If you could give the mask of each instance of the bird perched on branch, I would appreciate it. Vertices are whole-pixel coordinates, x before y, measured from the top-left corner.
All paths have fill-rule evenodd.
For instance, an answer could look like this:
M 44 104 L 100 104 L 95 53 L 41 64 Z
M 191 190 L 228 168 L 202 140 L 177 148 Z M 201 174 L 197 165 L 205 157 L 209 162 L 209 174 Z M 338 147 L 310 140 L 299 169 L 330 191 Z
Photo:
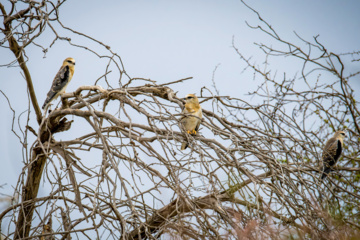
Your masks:
M 50 216 L 50 220 L 49 218 L 48 223 L 43 225 L 42 235 L 43 234 L 49 234 L 53 233 L 52 226 L 52 219 Z M 40 240 L 55 240 L 55 238 L 51 235 L 47 235 L 46 236 L 42 236 L 41 235 Z
M 189 94 L 184 98 L 185 102 L 185 107 L 182 113 L 186 115 L 180 119 L 180 122 L 182 129 L 186 131 L 187 133 L 192 135 L 196 135 L 200 125 L 202 117 L 202 110 L 197 97 L 193 94 Z M 180 150 L 184 150 L 188 147 L 189 143 L 187 142 L 183 142 Z
M 67 86 L 73 77 L 75 65 L 75 61 L 73 58 L 69 57 L 64 60 L 62 65 L 60 69 L 56 75 L 53 81 L 51 88 L 48 93 L 45 101 L 42 107 L 43 110 L 52 100 L 53 100 L 57 98 L 57 97 L 65 92 Z
M 344 142 L 343 141 L 345 137 L 345 132 L 343 131 L 337 131 L 335 133 L 332 138 L 331 138 L 327 141 L 323 150 L 322 158 L 323 164 L 323 173 L 320 179 L 324 179 L 333 169 L 332 168 L 337 162 L 341 155 L 343 147 Z

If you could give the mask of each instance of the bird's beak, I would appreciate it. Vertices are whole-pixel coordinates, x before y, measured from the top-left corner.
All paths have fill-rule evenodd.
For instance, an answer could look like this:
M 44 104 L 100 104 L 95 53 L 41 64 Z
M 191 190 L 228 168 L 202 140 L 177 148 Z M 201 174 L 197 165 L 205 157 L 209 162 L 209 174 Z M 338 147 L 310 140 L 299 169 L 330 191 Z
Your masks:
M 186 101 L 186 98 L 182 98 L 182 100 Z
M 75 65 L 75 62 L 72 64 Z

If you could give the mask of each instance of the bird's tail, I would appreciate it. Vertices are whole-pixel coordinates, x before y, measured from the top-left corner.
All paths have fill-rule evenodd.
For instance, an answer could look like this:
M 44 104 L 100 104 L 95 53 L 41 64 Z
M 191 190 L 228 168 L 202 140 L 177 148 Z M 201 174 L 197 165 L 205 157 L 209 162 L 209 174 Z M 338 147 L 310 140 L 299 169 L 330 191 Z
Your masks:
M 322 180 L 327 177 L 327 175 L 333 170 L 330 168 L 325 168 L 321 177 L 321 181 Z
M 45 109 L 46 105 L 50 103 L 50 102 L 58 97 L 58 95 L 56 95 L 56 93 L 51 90 L 50 90 L 47 95 L 47 97 L 42 107 L 42 109 Z
M 49 99 L 46 99 L 42 107 L 42 109 L 46 109 L 45 108 L 49 101 L 47 100 Z
M 188 147 L 189 143 L 187 142 L 183 142 L 181 146 L 181 150 L 184 150 Z
M 42 105 L 42 109 L 46 109 L 44 108 L 53 100 L 54 96 L 54 95 L 53 93 L 50 97 L 49 95 L 49 93 L 45 101 L 44 102 L 43 107 Z

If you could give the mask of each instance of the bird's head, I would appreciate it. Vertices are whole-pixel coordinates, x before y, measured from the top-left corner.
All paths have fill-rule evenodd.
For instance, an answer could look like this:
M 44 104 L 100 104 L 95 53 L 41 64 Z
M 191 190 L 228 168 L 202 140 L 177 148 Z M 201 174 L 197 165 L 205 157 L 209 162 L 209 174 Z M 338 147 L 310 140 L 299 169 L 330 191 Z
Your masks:
M 75 65 L 75 59 L 74 59 L 70 57 L 69 57 L 65 59 L 63 63 L 64 66 L 68 65 L 69 66 L 74 67 Z
M 199 104 L 198 98 L 197 98 L 195 94 L 187 94 L 184 99 L 186 104 L 192 103 L 193 104 Z
M 343 131 L 337 131 L 336 133 L 335 131 L 334 137 L 338 137 L 342 139 L 344 139 L 346 137 L 346 133 Z

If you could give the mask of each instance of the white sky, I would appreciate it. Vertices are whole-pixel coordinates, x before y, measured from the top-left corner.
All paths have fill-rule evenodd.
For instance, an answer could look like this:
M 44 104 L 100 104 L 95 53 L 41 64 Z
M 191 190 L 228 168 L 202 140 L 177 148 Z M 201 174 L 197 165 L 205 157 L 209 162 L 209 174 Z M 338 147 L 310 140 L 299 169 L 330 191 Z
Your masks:
M 230 95 L 246 99 L 245 94 L 256 89 L 253 80 L 241 74 L 245 65 L 239 59 L 231 45 L 234 36 L 236 46 L 246 56 L 261 64 L 265 58 L 253 44 L 254 42 L 271 43 L 266 35 L 258 31 L 246 27 L 245 20 L 254 26 L 259 24 L 257 17 L 238 0 L 223 1 L 219 0 L 196 1 L 192 0 L 172 1 L 126 0 L 98 1 L 68 1 L 61 7 L 60 14 L 63 24 L 88 35 L 110 46 L 112 50 L 120 55 L 130 76 L 148 78 L 158 81 L 159 84 L 187 77 L 194 77 L 188 84 L 174 85 L 180 97 L 190 92 L 199 94 L 201 87 L 206 86 L 211 89 L 213 69 L 219 64 L 215 79 L 221 95 Z M 319 39 L 326 48 L 335 53 L 360 51 L 359 33 L 360 25 L 360 1 L 339 1 L 321 0 L 315 1 L 259 0 L 247 2 L 255 9 L 272 25 L 283 38 L 301 44 L 293 32 L 295 31 L 306 40 L 312 41 L 313 36 L 320 35 Z M 70 46 L 65 42 L 60 41 L 48 51 L 44 59 L 40 48 L 31 47 L 26 51 L 29 58 L 28 66 L 32 75 L 40 107 L 44 101 L 52 81 L 62 62 L 67 57 L 74 57 L 77 63 L 74 77 L 67 90 L 72 91 L 81 85 L 91 85 L 103 73 L 107 62 L 99 59 L 91 53 Z M 4 97 L 0 94 L 0 104 L 3 115 L 0 119 L 0 151 L 2 155 L 2 168 L 0 168 L 0 185 L 7 183 L 0 193 L 11 194 L 12 185 L 16 183 L 22 167 L 21 144 L 11 131 L 12 114 Z M 0 88 L 9 98 L 17 116 L 27 109 L 26 86 L 18 68 L 0 68 Z M 0 64 L 5 64 L 13 60 L 13 56 L 8 49 L 0 48 Z M 293 74 L 299 70 L 299 66 L 284 62 L 280 63 L 274 67 L 284 70 L 288 70 Z M 48 47 L 54 36 L 48 31 L 39 42 Z M 357 62 L 351 64 L 348 70 L 354 72 L 360 69 Z M 30 125 L 36 130 L 35 115 L 32 110 Z M 117 75 L 108 75 L 112 81 L 117 82 Z M 85 43 L 73 37 L 75 43 Z M 105 87 L 104 81 L 99 84 Z M 98 50 L 104 52 L 104 48 Z M 5 36 L 0 34 L 1 39 Z M 20 133 L 17 126 L 16 131 Z

